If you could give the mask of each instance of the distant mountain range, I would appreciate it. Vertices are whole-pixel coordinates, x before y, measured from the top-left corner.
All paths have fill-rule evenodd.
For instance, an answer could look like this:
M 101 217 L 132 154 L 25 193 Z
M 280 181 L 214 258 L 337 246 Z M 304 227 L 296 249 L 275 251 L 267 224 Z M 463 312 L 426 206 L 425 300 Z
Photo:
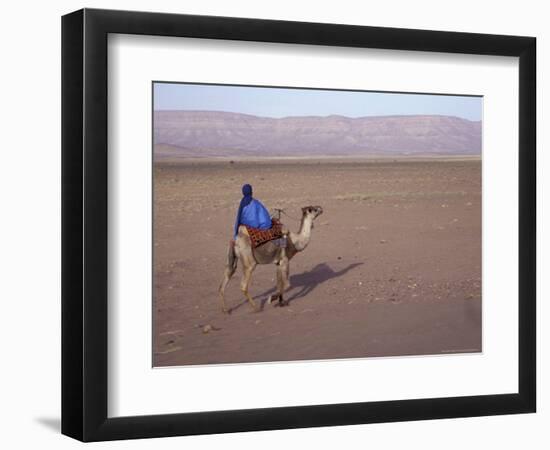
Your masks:
M 450 116 L 425 115 L 387 116 L 352 118 L 341 116 L 308 116 L 277 118 L 268 118 L 236 113 L 213 111 L 154 111 L 154 140 L 156 157 L 188 157 L 303 156 L 330 156 L 409 155 L 413 156 L 432 155 L 479 155 L 481 151 L 481 122 Z

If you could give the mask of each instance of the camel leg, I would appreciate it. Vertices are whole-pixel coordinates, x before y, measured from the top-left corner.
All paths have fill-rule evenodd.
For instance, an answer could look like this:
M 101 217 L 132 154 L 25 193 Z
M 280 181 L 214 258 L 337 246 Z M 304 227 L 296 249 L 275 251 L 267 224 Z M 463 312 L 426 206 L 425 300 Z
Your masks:
M 284 306 L 288 305 L 288 303 L 284 301 L 283 295 L 286 290 L 290 287 L 289 278 L 289 261 L 287 257 L 281 259 L 277 267 L 277 282 L 279 305 Z
M 256 264 L 255 263 L 251 264 L 244 264 L 243 260 L 243 277 L 241 283 L 241 290 L 252 307 L 256 313 L 259 309 L 256 303 L 250 295 L 248 291 L 250 284 L 252 273 L 255 268 Z
M 227 265 L 225 269 L 222 281 L 219 287 L 219 293 L 221 300 L 222 306 L 222 310 L 225 314 L 229 312 L 226 305 L 224 292 L 227 285 L 234 274 L 236 270 L 236 266 L 231 266 Z
M 221 299 L 222 307 L 222 311 L 227 314 L 229 311 L 226 306 L 224 293 L 225 289 L 231 278 L 235 272 L 237 267 L 237 256 L 234 249 L 233 245 L 229 244 L 227 259 L 223 277 L 219 287 L 219 294 Z

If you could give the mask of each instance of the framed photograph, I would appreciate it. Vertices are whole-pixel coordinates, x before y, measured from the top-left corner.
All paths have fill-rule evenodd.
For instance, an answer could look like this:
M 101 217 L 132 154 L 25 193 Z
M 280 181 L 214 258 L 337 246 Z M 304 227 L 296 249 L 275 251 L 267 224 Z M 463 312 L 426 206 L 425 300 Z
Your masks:
M 342 25 L 83 9 L 62 17 L 62 433 L 83 441 L 93 441 L 536 412 L 536 76 L 536 38 Z

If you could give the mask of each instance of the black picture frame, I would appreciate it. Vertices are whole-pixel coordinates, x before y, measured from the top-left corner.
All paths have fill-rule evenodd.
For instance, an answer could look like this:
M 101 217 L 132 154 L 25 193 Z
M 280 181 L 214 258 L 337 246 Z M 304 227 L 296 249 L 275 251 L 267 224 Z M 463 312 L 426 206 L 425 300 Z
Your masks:
M 84 9 L 62 17 L 62 433 L 83 441 L 92 441 L 342 425 L 536 412 L 536 38 L 530 37 L 462 33 L 234 18 Z M 200 38 L 385 49 L 510 56 L 519 57 L 519 286 L 518 297 L 519 319 L 519 392 L 493 395 L 287 407 L 109 418 L 107 414 L 108 383 L 107 332 L 107 197 L 107 37 L 109 33 Z

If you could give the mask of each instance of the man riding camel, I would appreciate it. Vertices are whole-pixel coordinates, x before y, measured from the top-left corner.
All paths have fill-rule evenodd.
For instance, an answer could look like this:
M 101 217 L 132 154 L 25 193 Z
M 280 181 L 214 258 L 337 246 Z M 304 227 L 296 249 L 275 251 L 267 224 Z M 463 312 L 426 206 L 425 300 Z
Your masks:
M 238 232 L 239 225 L 244 225 L 255 228 L 265 230 L 272 228 L 272 220 L 268 211 L 264 205 L 258 200 L 252 197 L 252 186 L 249 184 L 245 184 L 242 188 L 243 197 L 240 203 L 236 218 L 234 230 L 234 239 L 236 239 Z
M 241 281 L 241 289 L 250 304 L 256 311 L 260 310 L 249 292 L 250 280 L 255 267 L 259 264 L 275 264 L 277 268 L 276 276 L 277 282 L 277 292 L 268 298 L 267 303 L 278 300 L 278 306 L 285 306 L 289 303 L 284 301 L 283 294 L 289 287 L 289 260 L 305 249 L 309 244 L 313 227 L 313 222 L 324 210 L 319 206 L 303 206 L 299 230 L 293 234 L 277 219 L 271 218 L 269 212 L 262 203 L 252 197 L 252 186 L 245 184 L 242 188 L 243 197 L 240 203 L 235 223 L 234 231 L 228 251 L 226 264 L 223 277 L 219 287 L 219 293 L 222 304 L 222 310 L 227 313 L 231 311 L 226 305 L 224 293 L 227 285 L 237 269 L 239 260 L 243 271 L 243 277 Z M 240 232 L 239 225 L 244 225 Z

